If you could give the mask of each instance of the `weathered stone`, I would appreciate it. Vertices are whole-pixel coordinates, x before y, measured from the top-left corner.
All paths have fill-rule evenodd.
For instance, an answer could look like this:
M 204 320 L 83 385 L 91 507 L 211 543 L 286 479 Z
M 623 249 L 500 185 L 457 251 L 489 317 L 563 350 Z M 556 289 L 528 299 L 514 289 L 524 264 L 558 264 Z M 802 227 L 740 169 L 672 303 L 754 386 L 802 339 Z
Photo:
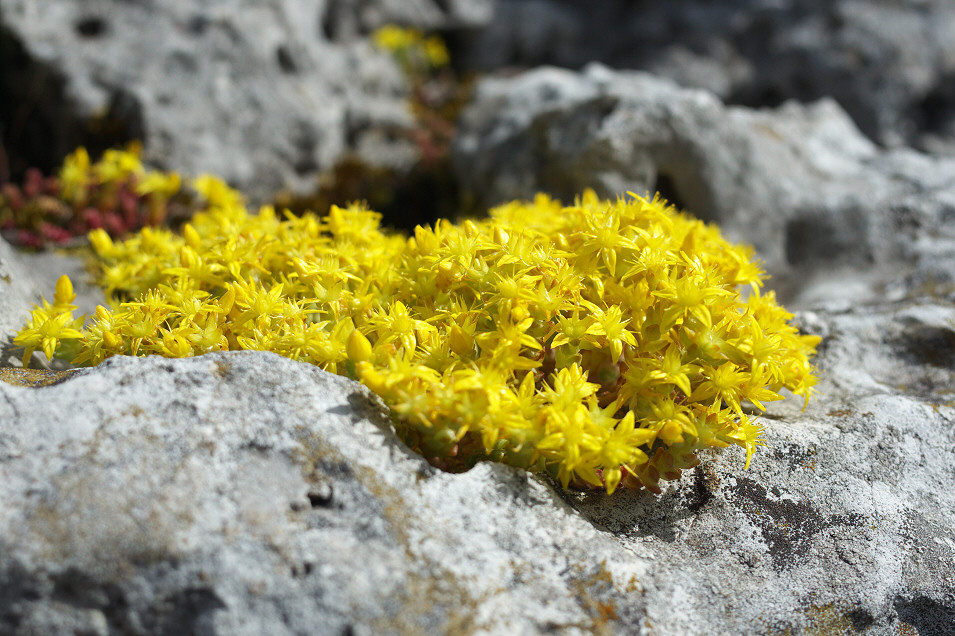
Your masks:
M 360 158 L 373 166 L 408 167 L 418 158 L 414 146 L 395 132 L 411 125 L 405 80 L 387 55 L 374 49 L 364 37 L 330 40 L 323 26 L 332 8 L 327 2 L 257 1 L 191 1 L 170 3 L 133 3 L 114 0 L 45 2 L 4 0 L 0 2 L 0 88 L 4 141 L 23 163 L 51 167 L 79 143 L 109 144 L 131 139 L 143 139 L 148 162 L 192 175 L 207 171 L 223 177 L 259 201 L 281 189 L 311 191 L 317 175 L 331 168 L 347 154 L 372 149 Z
M 398 24 L 404 26 L 415 26 L 423 29 L 448 31 L 464 29 L 476 29 L 491 23 L 496 6 L 496 0 L 328 0 L 323 22 L 325 34 L 334 39 L 351 38 L 363 35 L 386 24 Z
M 802 294 L 804 304 L 829 299 L 847 301 L 871 299 L 929 285 L 941 290 L 952 286 L 955 269 L 955 244 L 944 226 L 954 210 L 950 184 L 955 180 L 955 160 L 935 158 L 906 149 L 882 150 L 860 134 L 846 114 L 830 99 L 807 106 L 791 103 L 770 111 L 725 106 L 709 92 L 681 88 L 669 81 L 639 72 L 613 70 L 592 64 L 579 73 L 553 68 L 537 69 L 511 78 L 490 78 L 479 83 L 473 103 L 464 114 L 454 154 L 459 176 L 469 191 L 491 203 L 530 196 L 542 189 L 568 201 L 588 186 L 604 196 L 660 191 L 673 202 L 704 220 L 717 222 L 731 239 L 753 244 L 775 278 L 774 286 L 788 298 Z M 854 274 L 840 290 L 824 285 L 840 269 Z
M 396 441 L 385 413 L 360 385 L 269 354 L 233 354 L 187 360 L 115 359 L 59 385 L 38 390 L 0 386 L 0 439 L 4 440 L 0 556 L 0 632 L 27 634 L 34 624 L 58 633 L 68 626 L 95 623 L 130 633 L 201 630 L 207 633 L 446 633 L 468 627 L 527 633 L 549 624 L 582 627 L 606 620 L 595 603 L 610 592 L 611 572 L 627 584 L 633 564 L 614 564 L 615 544 L 561 502 L 547 486 L 519 471 L 487 464 L 463 476 L 439 473 Z M 537 525 L 541 513 L 549 526 Z
M 501 0 L 491 24 L 473 32 L 459 50 L 465 64 L 490 71 L 506 66 L 530 67 L 551 64 L 577 69 L 594 60 L 614 67 L 645 70 L 687 86 L 708 89 L 730 103 L 754 106 L 776 106 L 789 99 L 811 102 L 827 96 L 835 99 L 869 137 L 890 145 L 912 143 L 951 155 L 955 144 L 955 93 L 951 87 L 955 71 L 955 41 L 949 36 L 955 26 L 955 7 L 947 0 L 746 0 L 720 4 L 705 0 L 672 0 L 668 2 L 635 2 L 619 0 L 585 3 L 562 0 Z

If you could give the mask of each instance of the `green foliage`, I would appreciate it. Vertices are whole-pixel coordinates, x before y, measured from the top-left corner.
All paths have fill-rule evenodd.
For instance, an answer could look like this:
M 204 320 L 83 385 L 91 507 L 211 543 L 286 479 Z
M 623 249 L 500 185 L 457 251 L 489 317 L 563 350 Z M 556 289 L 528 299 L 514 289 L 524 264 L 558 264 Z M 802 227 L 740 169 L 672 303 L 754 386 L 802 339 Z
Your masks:
M 68 280 L 58 285 L 54 304 L 37 308 L 16 341 L 27 349 L 72 356 L 76 363 L 94 365 L 113 355 L 191 356 L 219 350 L 266 350 L 362 380 L 392 408 L 399 436 L 437 465 L 456 470 L 487 459 L 552 474 L 563 484 L 658 489 L 660 477 L 673 478 L 696 463 L 697 450 L 734 444 L 747 450 L 747 462 L 759 444 L 761 428 L 747 413 L 787 389 L 808 399 L 815 380 L 809 361 L 819 338 L 799 334 L 771 293 L 760 293 L 762 274 L 749 249 L 728 244 L 715 228 L 681 214 L 656 198 L 630 197 L 604 202 L 589 191 L 569 207 L 540 194 L 531 202 L 513 202 L 494 209 L 486 219 L 418 227 L 410 238 L 381 231 L 378 214 L 358 205 L 331 208 L 327 216 L 278 214 L 269 206 L 250 216 L 239 195 L 211 176 L 193 182 L 207 206 L 179 233 L 148 227 L 121 243 L 99 229 L 89 235 L 99 259 L 98 279 L 111 299 L 83 328 L 75 321 Z

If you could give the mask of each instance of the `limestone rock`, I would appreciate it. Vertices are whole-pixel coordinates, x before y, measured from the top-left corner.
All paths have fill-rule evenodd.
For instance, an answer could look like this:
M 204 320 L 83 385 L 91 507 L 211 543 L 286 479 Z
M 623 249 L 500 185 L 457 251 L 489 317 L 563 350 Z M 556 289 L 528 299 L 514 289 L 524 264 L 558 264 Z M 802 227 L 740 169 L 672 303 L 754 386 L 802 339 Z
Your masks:
M 387 415 L 359 384 L 269 354 L 240 353 L 181 360 L 116 358 L 57 385 L 41 389 L 0 386 L 0 460 L 5 477 L 0 493 L 0 631 L 7 633 L 57 633 L 76 627 L 91 633 L 124 633 L 309 634 L 449 633 L 468 628 L 527 634 L 554 624 L 575 631 L 611 620 L 599 610 L 616 585 L 625 586 L 644 573 L 637 562 L 615 563 L 618 546 L 560 500 L 548 486 L 516 470 L 486 464 L 462 476 L 440 473 L 395 440 Z M 620 613 L 635 624 L 639 617 L 625 607 Z
M 328 0 L 324 18 L 325 32 L 334 38 L 353 37 L 366 33 L 385 24 L 397 24 L 431 30 L 451 31 L 465 29 L 479 29 L 491 22 L 496 8 L 497 0 Z
M 281 189 L 314 190 L 316 175 L 331 168 L 347 154 L 373 149 L 361 158 L 373 166 L 408 167 L 417 157 L 414 147 L 395 132 L 412 124 L 406 104 L 407 84 L 388 56 L 374 49 L 364 37 L 333 40 L 324 32 L 333 7 L 327 2 L 193 0 L 171 3 L 132 3 L 119 0 L 40 2 L 33 0 L 1 0 L 0 5 L 0 64 L 5 70 L 0 91 L 6 102 L 0 111 L 10 128 L 4 132 L 9 151 L 20 150 L 24 162 L 51 167 L 79 143 L 113 144 L 129 139 L 143 139 L 148 162 L 192 175 L 207 171 L 224 178 L 254 199 L 263 200 Z
M 954 202 L 950 185 L 955 178 L 955 160 L 928 156 L 908 149 L 883 150 L 864 137 L 836 102 L 825 100 L 806 106 L 791 102 L 771 111 L 726 106 L 709 92 L 681 88 L 669 81 L 640 72 L 612 70 L 594 63 L 580 73 L 545 67 L 512 77 L 485 79 L 478 85 L 475 98 L 463 117 L 454 155 L 459 175 L 469 191 L 491 203 L 531 196 L 540 189 L 569 201 L 587 186 L 604 196 L 660 191 L 676 205 L 705 220 L 717 222 L 731 240 L 753 243 L 785 298 L 804 296 L 804 303 L 835 299 L 847 301 L 906 295 L 907 290 L 932 286 L 946 294 L 955 280 L 955 244 L 947 227 Z M 824 284 L 836 270 L 852 271 L 854 278 L 838 292 Z
M 951 154 L 955 145 L 955 96 L 951 81 L 955 71 L 955 41 L 950 37 L 955 21 L 955 7 L 947 0 L 746 0 L 719 4 L 704 0 L 673 0 L 669 2 L 635 2 L 619 0 L 585 3 L 562 0 L 501 0 L 490 25 L 472 33 L 461 53 L 469 65 L 489 71 L 509 65 L 527 67 L 551 64 L 577 69 L 594 60 L 619 68 L 639 69 L 672 79 L 684 86 L 708 89 L 729 103 L 757 106 L 775 106 L 789 99 L 811 102 L 827 96 L 835 99 L 870 138 L 889 145 L 914 144 Z

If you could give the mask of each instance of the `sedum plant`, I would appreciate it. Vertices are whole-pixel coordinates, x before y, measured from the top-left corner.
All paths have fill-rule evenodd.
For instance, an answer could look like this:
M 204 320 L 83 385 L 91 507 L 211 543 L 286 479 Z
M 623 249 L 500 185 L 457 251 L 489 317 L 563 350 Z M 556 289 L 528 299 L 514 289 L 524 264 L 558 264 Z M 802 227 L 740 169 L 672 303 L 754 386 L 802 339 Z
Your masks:
M 386 24 L 372 33 L 371 39 L 375 45 L 393 55 L 406 74 L 412 77 L 421 77 L 441 68 L 448 66 L 450 62 L 450 55 L 443 39 L 436 35 L 425 35 L 421 30 L 411 27 L 403 27 L 393 24 Z
M 23 185 L 8 183 L 0 186 L 0 230 L 7 239 L 23 247 L 37 249 L 53 245 L 68 245 L 91 230 L 102 228 L 113 236 L 120 236 L 145 226 L 165 223 L 171 204 L 180 205 L 182 197 L 179 174 L 147 170 L 140 161 L 141 145 L 135 142 L 122 149 L 109 149 L 93 163 L 84 147 L 79 148 L 66 157 L 57 175 L 45 177 L 36 169 L 28 170 Z
M 749 248 L 727 244 L 716 228 L 679 213 L 660 199 L 633 196 L 605 202 L 589 191 L 568 207 L 542 194 L 529 202 L 515 201 L 492 210 L 486 219 L 418 227 L 410 238 L 381 230 L 378 214 L 359 205 L 331 208 L 327 216 L 278 214 L 269 206 L 249 215 L 238 194 L 208 175 L 193 183 L 206 205 L 180 233 L 149 227 L 119 243 L 99 228 L 89 235 L 98 261 L 98 280 L 111 300 L 84 325 L 75 317 L 70 280 L 60 279 L 52 305 L 44 301 L 14 341 L 25 348 L 25 364 L 36 349 L 92 366 L 113 355 L 186 357 L 222 350 L 266 350 L 360 380 L 391 406 L 398 435 L 436 465 L 448 469 L 464 469 L 483 459 L 549 473 L 564 485 L 661 490 L 658 482 L 696 464 L 699 449 L 736 445 L 745 449 L 747 467 L 763 430 L 750 415 L 787 390 L 808 400 L 815 380 L 809 359 L 819 338 L 800 334 L 770 293 L 760 293 L 763 275 Z

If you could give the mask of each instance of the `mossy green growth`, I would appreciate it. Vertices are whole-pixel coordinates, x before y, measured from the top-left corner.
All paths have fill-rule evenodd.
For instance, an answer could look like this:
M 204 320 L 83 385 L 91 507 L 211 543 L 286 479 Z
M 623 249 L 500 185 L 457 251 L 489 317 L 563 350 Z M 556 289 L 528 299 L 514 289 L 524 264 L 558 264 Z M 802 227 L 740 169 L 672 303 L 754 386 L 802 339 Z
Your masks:
M 749 248 L 729 245 L 715 228 L 676 211 L 658 198 L 627 197 L 608 202 L 587 191 L 570 207 L 543 195 L 497 207 L 485 219 L 418 227 L 410 238 L 381 230 L 379 214 L 359 206 L 332 207 L 327 216 L 278 214 L 269 206 L 249 215 L 238 194 L 208 175 L 192 183 L 207 205 L 180 233 L 148 227 L 120 243 L 98 230 L 89 235 L 99 261 L 98 279 L 112 301 L 83 326 L 73 320 L 72 289 L 61 280 L 54 303 L 37 308 L 16 341 L 28 350 L 58 351 L 80 364 L 94 365 L 113 355 L 191 356 L 219 350 L 266 350 L 362 380 L 392 408 L 398 435 L 437 465 L 457 470 L 486 459 L 552 474 L 566 486 L 587 484 L 611 491 L 620 486 L 659 491 L 659 481 L 696 464 L 697 450 L 735 444 L 747 450 L 747 466 L 763 430 L 748 414 L 787 390 L 808 399 L 815 381 L 810 361 L 819 338 L 800 334 L 770 293 L 760 293 L 762 273 Z

